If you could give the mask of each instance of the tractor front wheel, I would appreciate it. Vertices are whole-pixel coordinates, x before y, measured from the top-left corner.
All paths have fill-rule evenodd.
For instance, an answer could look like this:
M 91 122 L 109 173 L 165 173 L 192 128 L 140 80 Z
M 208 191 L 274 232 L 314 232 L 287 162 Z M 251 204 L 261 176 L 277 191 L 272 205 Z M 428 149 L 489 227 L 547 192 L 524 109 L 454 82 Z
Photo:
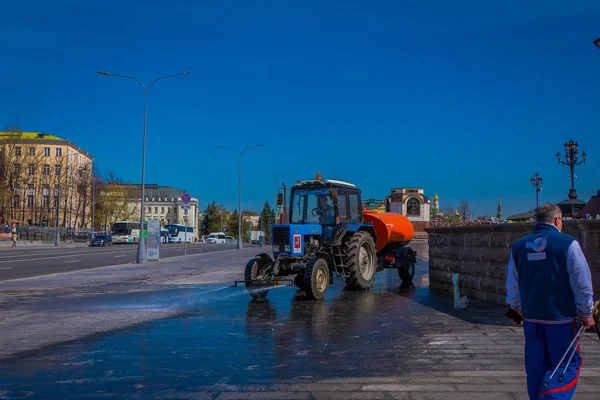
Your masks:
M 266 266 L 263 258 L 259 257 L 256 257 L 249 260 L 245 268 L 245 274 L 244 278 L 247 291 L 251 297 L 256 298 L 264 298 L 268 294 L 268 290 L 264 285 L 252 283 L 254 281 L 258 279 L 263 279 L 262 273 Z
M 327 261 L 322 258 L 318 258 L 312 259 L 307 263 L 304 273 L 304 291 L 309 298 L 318 300 L 324 298 L 329 282 L 329 267 Z
M 377 266 L 376 249 L 374 241 L 372 237 L 368 232 L 362 231 L 358 231 L 351 236 L 346 245 L 346 253 L 349 276 L 346 281 L 348 287 L 358 289 L 368 289 L 372 284 L 375 277 Z

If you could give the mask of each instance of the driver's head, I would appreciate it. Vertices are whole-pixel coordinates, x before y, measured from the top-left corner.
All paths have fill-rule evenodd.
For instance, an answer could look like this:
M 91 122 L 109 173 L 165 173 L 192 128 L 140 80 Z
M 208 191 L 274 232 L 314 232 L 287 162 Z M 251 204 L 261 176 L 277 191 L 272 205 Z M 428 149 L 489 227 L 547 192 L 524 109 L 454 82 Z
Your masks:
M 327 200 L 326 196 L 322 195 L 321 195 L 317 198 L 319 198 L 319 206 L 322 208 L 326 208 L 327 206 Z

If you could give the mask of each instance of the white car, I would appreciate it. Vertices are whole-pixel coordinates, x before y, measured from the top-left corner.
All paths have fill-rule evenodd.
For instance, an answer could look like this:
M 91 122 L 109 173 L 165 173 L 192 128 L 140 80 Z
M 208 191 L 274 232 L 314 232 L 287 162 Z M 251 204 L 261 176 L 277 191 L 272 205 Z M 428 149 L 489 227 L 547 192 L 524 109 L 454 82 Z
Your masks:
M 225 233 L 221 232 L 216 232 L 218 233 L 210 233 L 206 239 L 207 243 L 226 243 L 226 237 Z

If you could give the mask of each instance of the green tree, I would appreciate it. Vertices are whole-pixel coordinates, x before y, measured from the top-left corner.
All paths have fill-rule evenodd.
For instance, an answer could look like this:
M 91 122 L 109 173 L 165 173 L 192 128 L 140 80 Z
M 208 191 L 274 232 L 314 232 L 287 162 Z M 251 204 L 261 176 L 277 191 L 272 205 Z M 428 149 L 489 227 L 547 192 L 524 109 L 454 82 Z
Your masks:
M 237 238 L 238 234 L 239 220 L 239 215 L 237 211 L 237 209 L 235 209 L 229 216 L 226 227 L 227 227 L 227 233 L 231 236 L 235 238 Z
M 207 235 L 213 232 L 217 232 L 221 230 L 221 224 L 219 212 L 214 200 L 213 202 L 207 206 L 203 214 L 203 217 L 201 230 L 202 234 Z
M 259 218 L 259 228 L 265 232 L 265 243 L 272 243 L 272 225 L 276 222 L 276 217 L 275 210 L 270 207 L 268 201 L 266 201 L 262 211 L 261 212 Z

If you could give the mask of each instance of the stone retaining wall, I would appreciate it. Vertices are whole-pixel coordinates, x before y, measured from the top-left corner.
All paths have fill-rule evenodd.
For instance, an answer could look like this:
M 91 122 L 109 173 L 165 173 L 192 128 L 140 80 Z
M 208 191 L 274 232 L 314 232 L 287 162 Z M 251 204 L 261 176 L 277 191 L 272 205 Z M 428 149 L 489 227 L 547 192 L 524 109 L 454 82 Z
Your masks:
M 460 273 L 460 285 L 462 295 L 494 303 L 505 304 L 506 291 L 505 287 L 507 266 L 512 245 L 519 238 L 531 232 L 535 223 L 522 224 L 487 225 L 452 227 L 433 227 L 426 229 L 429 235 L 429 279 L 431 288 L 449 293 L 453 293 L 451 276 L 455 273 Z M 579 242 L 588 260 L 594 282 L 595 299 L 600 299 L 600 221 L 594 220 L 564 221 L 563 232 L 575 237 Z

